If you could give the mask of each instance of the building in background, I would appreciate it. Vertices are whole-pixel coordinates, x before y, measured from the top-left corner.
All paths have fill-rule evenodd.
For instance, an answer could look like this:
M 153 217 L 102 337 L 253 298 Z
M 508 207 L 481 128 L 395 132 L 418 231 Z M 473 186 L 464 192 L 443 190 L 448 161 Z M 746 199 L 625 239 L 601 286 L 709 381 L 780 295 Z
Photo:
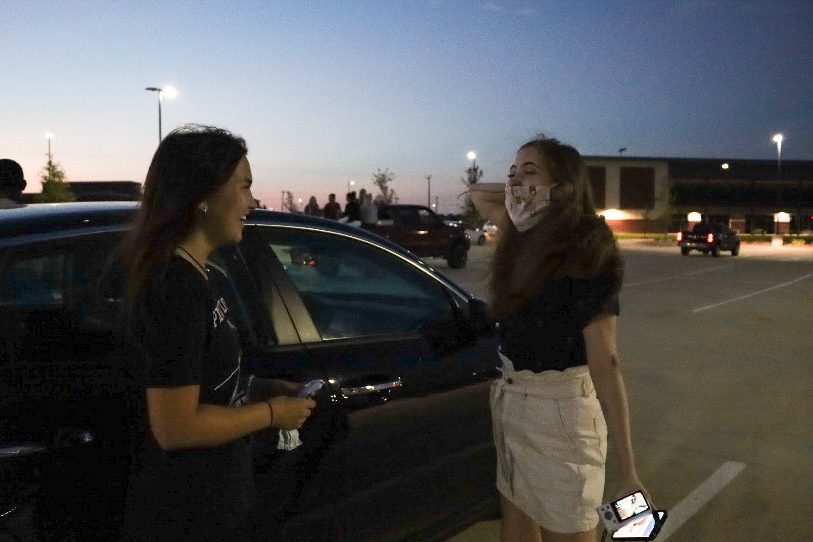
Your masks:
M 813 161 L 782 161 L 780 180 L 776 160 L 732 160 L 692 158 L 656 158 L 616 156 L 585 156 L 588 178 L 593 191 L 596 208 L 615 232 L 675 232 L 686 226 L 688 212 L 700 212 L 703 221 L 725 224 L 742 233 L 784 233 L 783 229 L 791 233 L 813 230 Z M 788 216 L 791 222 L 776 222 L 777 217 Z
M 142 193 L 142 184 L 134 181 L 66 181 L 65 184 L 69 186 L 77 201 L 83 202 L 94 201 L 137 201 L 141 199 Z M 23 193 L 23 203 L 35 203 L 38 193 Z

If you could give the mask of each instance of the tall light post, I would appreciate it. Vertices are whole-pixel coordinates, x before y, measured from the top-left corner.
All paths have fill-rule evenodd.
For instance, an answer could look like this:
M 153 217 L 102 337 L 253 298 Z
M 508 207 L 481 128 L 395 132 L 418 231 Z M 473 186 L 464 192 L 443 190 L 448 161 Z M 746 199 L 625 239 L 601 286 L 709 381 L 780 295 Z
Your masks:
M 427 183 L 427 206 L 430 206 L 431 200 L 431 180 L 432 176 L 428 175 L 427 177 L 426 175 Z
M 476 153 L 473 151 L 469 151 L 467 154 L 467 158 L 472 161 L 472 171 L 476 170 Z
M 355 181 L 349 180 L 351 181 L 348 181 L 347 189 L 347 193 L 351 192 L 351 187 L 355 185 Z
M 157 93 L 158 103 L 158 119 L 159 141 L 159 145 L 162 139 L 162 95 L 165 94 L 169 98 L 174 98 L 177 94 L 176 88 L 169 86 L 171 87 L 160 88 L 162 87 L 146 87 L 145 90 L 155 92 Z
M 48 142 L 48 158 L 49 164 L 52 160 L 51 141 L 54 137 L 54 134 L 47 132 L 46 131 L 45 136 Z
M 781 174 L 781 147 L 784 137 L 781 133 L 777 133 L 772 137 L 772 141 L 777 144 L 777 184 L 779 192 L 779 206 L 782 206 Z

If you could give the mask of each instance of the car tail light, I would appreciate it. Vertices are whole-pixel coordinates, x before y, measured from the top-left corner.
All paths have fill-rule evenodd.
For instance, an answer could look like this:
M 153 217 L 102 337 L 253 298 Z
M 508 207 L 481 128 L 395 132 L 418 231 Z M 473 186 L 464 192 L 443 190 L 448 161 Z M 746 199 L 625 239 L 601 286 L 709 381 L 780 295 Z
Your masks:
M 713 233 L 709 233 L 707 236 L 707 242 L 709 243 L 713 243 L 714 241 L 714 235 Z
M 683 234 L 682 232 L 678 232 L 676 238 L 677 242 L 682 242 L 683 238 Z

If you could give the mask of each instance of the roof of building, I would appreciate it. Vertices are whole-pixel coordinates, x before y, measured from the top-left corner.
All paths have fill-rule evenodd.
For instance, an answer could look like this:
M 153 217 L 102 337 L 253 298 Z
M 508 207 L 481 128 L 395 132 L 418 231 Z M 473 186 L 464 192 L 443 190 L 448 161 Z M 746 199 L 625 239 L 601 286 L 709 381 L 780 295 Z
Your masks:
M 721 179 L 728 178 L 746 180 L 777 181 L 778 160 L 695 158 L 649 157 L 615 156 L 583 156 L 587 161 L 648 162 L 659 161 L 668 163 L 669 175 L 672 179 L 704 179 L 708 178 Z M 813 160 L 781 160 L 781 179 L 787 181 L 792 180 L 813 181 Z M 722 163 L 727 163 L 730 167 L 726 170 L 722 169 Z

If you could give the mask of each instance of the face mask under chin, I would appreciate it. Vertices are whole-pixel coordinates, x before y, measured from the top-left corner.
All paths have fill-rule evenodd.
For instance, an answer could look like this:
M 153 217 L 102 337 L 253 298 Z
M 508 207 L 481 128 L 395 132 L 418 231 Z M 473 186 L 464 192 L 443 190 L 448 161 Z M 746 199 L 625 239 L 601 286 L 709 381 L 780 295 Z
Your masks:
M 550 206 L 551 200 L 551 187 L 531 186 L 510 186 L 506 185 L 505 207 L 511 220 L 519 232 L 527 231 L 537 224 L 541 218 L 544 210 Z

